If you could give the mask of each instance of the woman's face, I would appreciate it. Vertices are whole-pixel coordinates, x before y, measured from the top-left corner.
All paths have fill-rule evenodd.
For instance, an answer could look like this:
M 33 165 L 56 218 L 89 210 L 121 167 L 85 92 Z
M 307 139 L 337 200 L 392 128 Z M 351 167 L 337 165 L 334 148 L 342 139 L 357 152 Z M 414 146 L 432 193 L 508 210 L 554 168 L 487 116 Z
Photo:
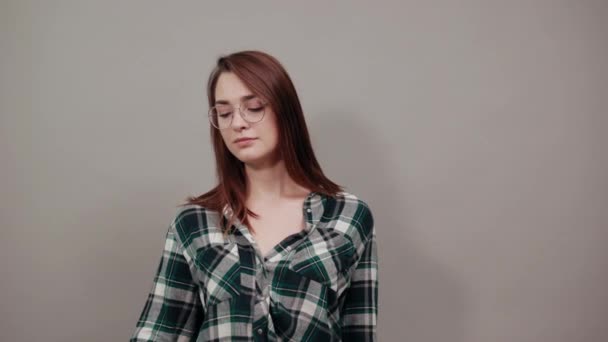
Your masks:
M 241 161 L 248 165 L 260 167 L 266 165 L 272 165 L 276 160 L 276 154 L 278 143 L 278 129 L 276 121 L 276 115 L 268 103 L 264 108 L 264 115 L 262 120 L 255 123 L 250 123 L 244 120 L 236 107 L 232 114 L 232 124 L 227 128 L 219 130 L 223 140 L 230 152 Z M 250 99 L 251 96 L 255 96 L 243 82 L 233 72 L 222 72 L 217 81 L 215 91 L 215 104 L 222 103 L 228 103 L 234 106 L 240 106 L 244 109 L 247 103 L 259 101 L 263 101 L 263 99 L 257 97 Z M 253 138 L 253 140 L 239 143 L 235 141 L 240 138 Z

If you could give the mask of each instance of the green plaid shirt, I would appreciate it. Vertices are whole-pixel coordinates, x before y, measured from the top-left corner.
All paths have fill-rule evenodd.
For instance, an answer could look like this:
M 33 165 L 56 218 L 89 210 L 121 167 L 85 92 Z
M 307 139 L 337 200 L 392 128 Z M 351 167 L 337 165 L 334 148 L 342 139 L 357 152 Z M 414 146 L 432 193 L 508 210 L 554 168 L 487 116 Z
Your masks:
M 181 208 L 168 229 L 163 252 L 151 290 L 130 341 L 376 341 L 378 297 L 378 270 L 376 236 L 372 214 L 369 206 L 355 195 L 344 192 L 333 198 L 312 191 L 304 201 L 303 212 L 306 223 L 305 229 L 286 237 L 263 257 L 247 228 L 237 220 L 236 227 L 225 239 L 218 227 L 219 213 L 194 205 Z M 222 214 L 229 218 L 231 211 L 227 207 Z

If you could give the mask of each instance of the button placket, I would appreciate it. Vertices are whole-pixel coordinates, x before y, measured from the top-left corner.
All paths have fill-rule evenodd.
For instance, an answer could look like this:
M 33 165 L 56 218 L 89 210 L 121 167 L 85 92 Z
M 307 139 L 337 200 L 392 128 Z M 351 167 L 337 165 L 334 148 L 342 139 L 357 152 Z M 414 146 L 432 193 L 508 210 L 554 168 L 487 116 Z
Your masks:
M 264 300 L 268 300 L 269 295 L 270 291 L 270 284 L 266 284 L 263 290 L 263 298 Z
M 257 262 L 258 273 L 256 276 L 258 285 L 261 289 L 261 294 L 258 294 L 258 301 L 265 301 L 268 299 L 269 289 L 271 285 L 269 278 L 269 271 L 267 263 L 263 262 L 258 259 Z

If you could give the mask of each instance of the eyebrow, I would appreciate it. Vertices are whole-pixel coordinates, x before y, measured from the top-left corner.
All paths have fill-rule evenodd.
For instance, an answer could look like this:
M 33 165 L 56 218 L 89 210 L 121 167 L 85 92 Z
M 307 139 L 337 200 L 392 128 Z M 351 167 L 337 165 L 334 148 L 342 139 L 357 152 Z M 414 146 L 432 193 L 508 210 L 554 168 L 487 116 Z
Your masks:
M 248 94 L 250 95 L 245 95 L 240 98 L 241 101 L 246 100 L 253 99 L 251 98 L 256 98 L 257 96 L 253 94 Z M 215 104 L 229 104 L 229 101 L 221 99 L 215 101 Z

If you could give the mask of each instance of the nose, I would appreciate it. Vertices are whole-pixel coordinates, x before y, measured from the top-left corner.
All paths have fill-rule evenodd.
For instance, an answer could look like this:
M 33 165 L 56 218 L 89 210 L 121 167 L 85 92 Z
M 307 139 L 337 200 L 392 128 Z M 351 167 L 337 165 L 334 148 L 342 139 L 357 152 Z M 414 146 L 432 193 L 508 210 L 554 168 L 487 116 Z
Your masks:
M 241 112 L 240 111 L 240 107 L 235 107 L 233 113 L 231 125 L 233 129 L 238 130 L 239 130 L 248 126 L 249 124 L 248 122 L 244 120 Z

